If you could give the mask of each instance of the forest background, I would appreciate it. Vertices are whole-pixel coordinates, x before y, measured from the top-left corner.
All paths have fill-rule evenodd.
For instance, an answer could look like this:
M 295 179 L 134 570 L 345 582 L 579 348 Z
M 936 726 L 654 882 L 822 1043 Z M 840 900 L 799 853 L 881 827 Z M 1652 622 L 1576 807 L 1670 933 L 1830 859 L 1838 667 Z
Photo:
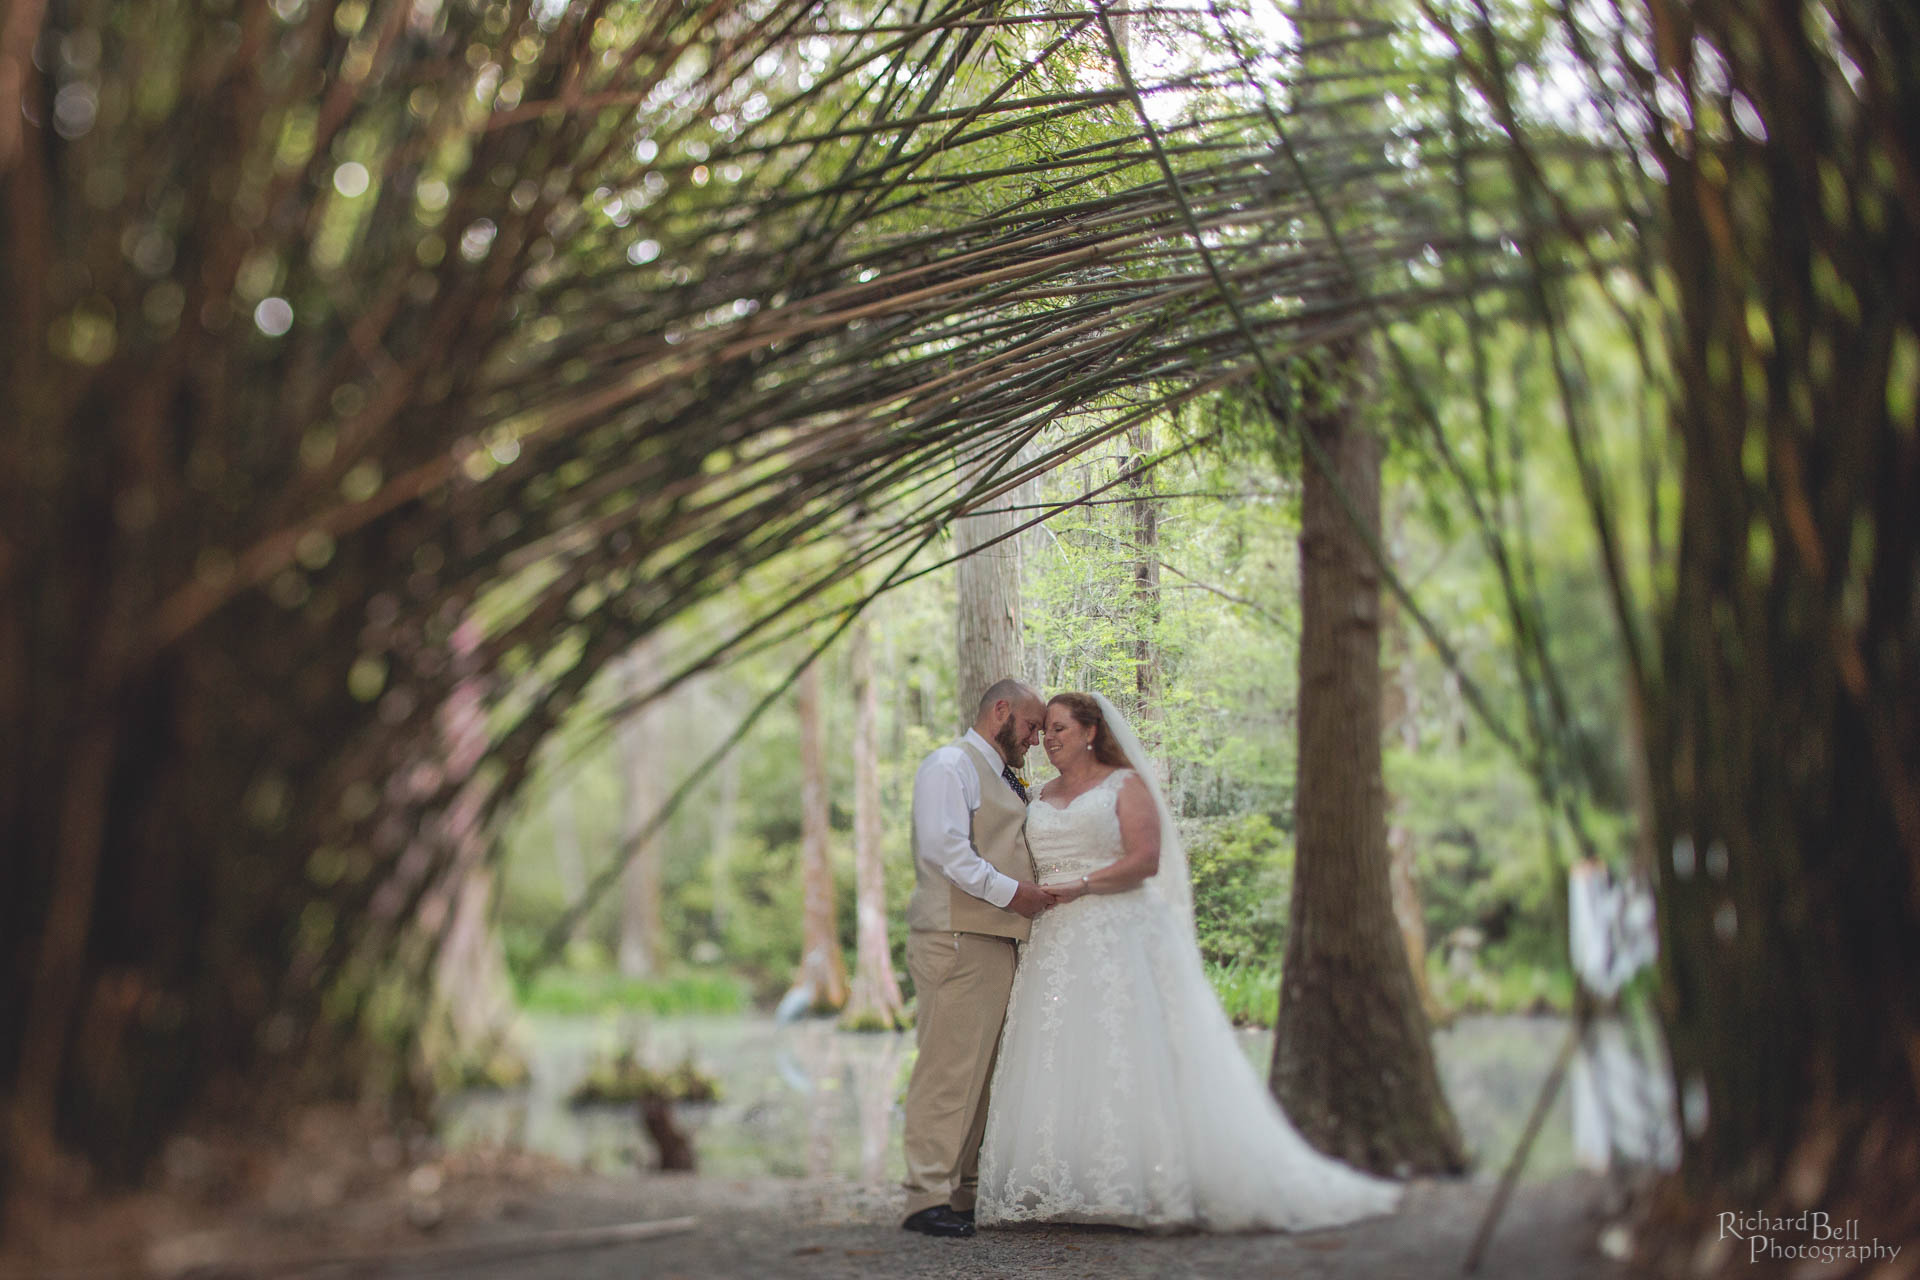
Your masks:
M 1088 454 L 990 508 L 1023 521 L 1062 503 L 1083 503 L 987 552 L 1015 566 L 1025 677 L 1045 692 L 1084 688 L 1109 694 L 1140 726 L 1167 775 L 1190 850 L 1200 937 L 1218 994 L 1238 1023 L 1272 1025 L 1291 887 L 1297 693 L 1299 488 L 1283 462 L 1247 443 L 1226 400 Z M 602 894 L 554 965 L 540 964 L 542 936 L 754 703 L 789 675 L 797 643 L 690 682 L 606 734 L 605 715 L 659 658 L 654 645 L 690 647 L 728 621 L 708 609 L 613 666 L 557 735 L 504 834 L 498 924 L 518 998 L 529 1008 L 566 1012 L 632 1007 L 670 1013 L 770 1005 L 790 988 L 804 948 L 805 869 L 800 703 L 786 697 L 703 779 L 627 871 L 625 891 Z M 1457 676 L 1391 609 L 1383 640 L 1389 840 L 1416 913 L 1432 1014 L 1565 1010 L 1573 992 L 1563 933 L 1566 839 L 1517 760 L 1474 719 Z M 1560 646 L 1597 784 L 1588 823 L 1609 852 L 1624 858 L 1628 813 L 1622 676 L 1590 547 L 1578 535 L 1576 478 L 1553 465 L 1551 414 L 1529 412 L 1524 363 L 1508 410 L 1542 464 L 1531 467 L 1521 505 L 1549 532 L 1534 545 L 1543 611 Z M 948 565 L 884 596 L 868 609 L 878 719 L 876 768 L 893 970 L 903 984 L 911 787 L 919 759 L 961 727 L 954 569 Z M 1419 481 L 1417 457 L 1388 462 L 1385 530 L 1394 562 L 1450 636 L 1463 670 L 1495 689 L 1514 687 L 1499 671 L 1514 648 L 1492 570 L 1455 511 Z M 854 679 L 845 642 L 819 659 L 835 927 L 849 965 L 856 951 Z M 1180 441 L 1189 447 L 1146 479 L 1133 469 L 1148 452 Z M 1634 384 L 1631 352 L 1623 348 L 1602 386 Z M 925 553 L 930 565 L 953 554 L 946 538 Z M 751 614 L 755 602 L 736 598 L 717 612 Z M 1029 772 L 1051 773 L 1036 749 Z
M 905 887 L 903 771 L 958 726 L 972 658 L 966 565 L 1020 569 L 997 606 L 1037 684 L 1108 691 L 1148 727 L 1194 839 L 1209 949 L 1224 986 L 1274 960 L 1295 833 L 1295 909 L 1273 1081 L 1297 1121 L 1344 1113 L 1383 1133 L 1429 1099 L 1302 1098 L 1286 1064 L 1335 1067 L 1320 1005 L 1372 982 L 1396 1012 L 1414 1003 L 1378 889 L 1374 800 L 1391 798 L 1402 933 L 1422 970 L 1481 934 L 1474 1000 L 1553 999 L 1559 870 L 1578 849 L 1652 877 L 1663 947 L 1655 991 L 1687 1141 L 1669 1219 L 1705 1237 L 1723 1204 L 1868 1217 L 1915 1240 L 1916 1096 L 1920 689 L 1917 210 L 1920 32 L 1908 3 L 1418 4 L 1392 21 L 1313 9 L 1282 39 L 1225 11 L 1138 44 L 1108 6 L 1026 14 L 950 0 L 922 20 L 842 7 L 172 0 L 145 5 L 16 4 L 0 37 L 0 82 L 25 108 L 0 115 L 5 314 L 0 316 L 0 827 L 19 835 L 0 902 L 12 1003 L 0 1019 L 13 1131 L 6 1180 L 56 1197 L 85 1182 L 69 1148 L 111 1178 L 136 1178 L 194 1106 L 351 1087 L 403 1100 L 390 1050 L 417 1046 L 434 982 L 548 1003 L 737 1004 L 786 990 L 831 1007 L 850 940 L 870 977 Z M 1020 538 L 1020 559 L 964 553 L 981 507 L 1094 496 Z M 1329 982 L 1298 956 L 1324 924 L 1377 945 Z M 1370 897 L 1314 892 L 1325 868 L 1365 866 Z M 1426 1058 L 1425 1018 L 1394 1018 L 1394 1053 Z M 856 855 L 865 910 L 846 910 L 848 829 Z M 1429 998 L 1459 1005 L 1449 957 Z

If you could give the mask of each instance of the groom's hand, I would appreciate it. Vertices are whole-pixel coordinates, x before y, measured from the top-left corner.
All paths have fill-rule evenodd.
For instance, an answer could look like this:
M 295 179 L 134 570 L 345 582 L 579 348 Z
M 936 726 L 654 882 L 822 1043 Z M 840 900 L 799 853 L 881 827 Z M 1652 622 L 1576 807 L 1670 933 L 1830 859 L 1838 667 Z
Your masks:
M 1027 918 L 1031 919 L 1054 905 L 1053 897 L 1032 883 L 1022 881 L 1017 884 L 1016 893 L 1008 905 L 1010 909 Z

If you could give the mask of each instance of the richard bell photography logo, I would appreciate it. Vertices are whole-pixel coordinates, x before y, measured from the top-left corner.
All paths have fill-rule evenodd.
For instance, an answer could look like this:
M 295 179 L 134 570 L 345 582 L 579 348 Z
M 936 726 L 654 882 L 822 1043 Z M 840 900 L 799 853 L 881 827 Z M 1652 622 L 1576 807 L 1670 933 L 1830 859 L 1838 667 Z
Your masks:
M 1758 1213 L 1721 1212 L 1718 1216 L 1720 1241 L 1743 1241 L 1750 1263 L 1765 1260 L 1801 1260 L 1818 1262 L 1893 1260 L 1902 1246 L 1882 1243 L 1877 1236 L 1868 1241 L 1861 1241 L 1859 1219 L 1834 1220 L 1828 1213 L 1808 1210 L 1795 1216 L 1773 1217 Z

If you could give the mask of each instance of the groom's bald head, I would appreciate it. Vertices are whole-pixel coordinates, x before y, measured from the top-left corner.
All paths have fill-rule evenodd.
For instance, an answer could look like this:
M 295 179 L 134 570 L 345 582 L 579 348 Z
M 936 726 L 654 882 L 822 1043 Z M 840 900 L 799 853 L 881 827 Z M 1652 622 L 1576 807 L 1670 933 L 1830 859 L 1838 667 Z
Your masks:
M 1011 707 L 1016 707 L 1028 701 L 1045 707 L 1037 692 L 1023 682 L 1010 678 L 998 680 L 981 695 L 976 714 L 976 719 L 987 717 L 993 710 L 996 703 L 1005 701 Z

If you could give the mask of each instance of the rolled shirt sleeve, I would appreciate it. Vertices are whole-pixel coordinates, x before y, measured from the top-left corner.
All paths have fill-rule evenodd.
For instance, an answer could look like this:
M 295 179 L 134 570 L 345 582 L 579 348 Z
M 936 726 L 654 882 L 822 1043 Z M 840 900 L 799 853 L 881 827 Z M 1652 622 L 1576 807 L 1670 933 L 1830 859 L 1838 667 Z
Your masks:
M 974 848 L 971 837 L 971 814 L 979 803 L 977 774 L 960 746 L 949 746 L 933 752 L 922 764 L 915 777 L 912 808 L 917 855 L 963 891 L 1003 910 L 1012 901 L 1019 882 L 992 867 Z

